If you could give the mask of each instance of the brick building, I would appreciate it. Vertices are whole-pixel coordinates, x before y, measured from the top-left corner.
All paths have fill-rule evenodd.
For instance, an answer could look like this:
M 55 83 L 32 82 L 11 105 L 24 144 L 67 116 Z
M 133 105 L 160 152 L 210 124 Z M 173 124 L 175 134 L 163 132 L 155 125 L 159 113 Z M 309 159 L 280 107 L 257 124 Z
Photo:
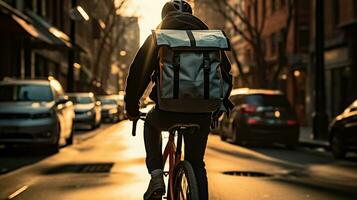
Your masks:
M 277 88 L 285 92 L 290 102 L 293 106 L 302 124 L 306 123 L 305 114 L 305 98 L 306 88 L 305 84 L 306 74 L 306 70 L 309 63 L 308 56 L 309 50 L 310 4 L 310 0 L 300 0 L 294 1 L 291 21 L 289 29 L 287 26 L 287 19 L 289 15 L 288 0 L 270 0 L 256 1 L 258 4 L 252 4 L 253 1 L 247 0 L 230 0 L 230 3 L 235 6 L 243 1 L 243 11 L 245 16 L 249 19 L 249 23 L 254 27 L 263 25 L 261 36 L 261 44 L 267 67 L 266 77 L 271 82 L 275 82 Z M 226 26 L 227 31 L 231 36 L 232 47 L 236 49 L 240 63 L 241 62 L 244 75 L 244 81 L 240 78 L 236 79 L 236 85 L 240 86 L 257 87 L 257 72 L 254 70 L 259 70 L 256 60 L 253 47 L 240 35 L 233 31 L 229 31 L 230 27 L 228 22 Z M 275 80 L 274 73 L 283 59 L 286 60 L 283 65 L 277 80 Z M 286 52 L 281 44 L 285 39 L 284 31 L 288 30 L 286 41 Z M 236 23 L 239 27 L 241 22 L 237 18 Z
M 357 50 L 357 41 L 356 37 L 357 31 L 357 1 L 353 0 L 325 0 L 325 50 L 324 54 L 325 60 L 325 65 L 326 107 L 328 116 L 331 119 L 341 112 L 357 98 L 357 92 L 356 88 L 357 82 L 357 58 L 356 54 Z M 314 55 L 315 25 L 313 22 L 310 28 L 311 32 L 310 37 L 312 41 L 310 51 L 310 63 L 308 81 L 308 85 L 310 85 L 307 98 L 307 116 L 311 117 L 311 114 L 314 110 L 314 76 L 315 72 L 314 61 L 315 60 Z M 311 12 L 315 13 L 315 4 L 312 3 Z M 311 15 L 310 21 L 315 22 L 315 16 Z

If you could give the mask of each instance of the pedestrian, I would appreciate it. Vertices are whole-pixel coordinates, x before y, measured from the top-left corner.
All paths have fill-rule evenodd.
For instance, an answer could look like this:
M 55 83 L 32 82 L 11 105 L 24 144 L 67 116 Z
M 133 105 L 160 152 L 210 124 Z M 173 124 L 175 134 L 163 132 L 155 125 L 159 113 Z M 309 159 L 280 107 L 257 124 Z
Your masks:
M 146 153 L 146 164 L 151 177 L 148 189 L 144 195 L 144 199 L 151 199 L 153 194 L 157 191 L 165 191 L 165 187 L 163 177 L 163 167 L 162 148 L 161 131 L 166 130 L 173 125 L 179 123 L 192 123 L 200 125 L 200 129 L 196 134 L 184 135 L 185 149 L 185 159 L 191 163 L 195 173 L 199 189 L 200 200 L 204 200 L 208 199 L 208 186 L 204 158 L 205 150 L 212 120 L 218 118 L 222 113 L 217 111 L 214 116 L 210 113 L 185 113 L 166 111 L 161 109 L 158 105 L 158 100 L 157 83 L 152 90 L 150 97 L 156 104 L 154 108 L 147 114 L 144 127 L 144 137 Z M 148 85 L 152 79 L 156 80 L 154 75 L 158 72 L 159 63 L 158 56 L 159 52 L 159 48 L 155 41 L 153 33 L 146 40 L 140 49 L 131 65 L 127 81 L 126 94 L 125 99 L 127 115 L 130 120 L 134 120 L 138 119 L 140 115 L 139 108 L 139 101 Z M 199 19 L 193 15 L 191 6 L 185 1 L 174 0 L 166 3 L 162 10 L 162 21 L 156 29 L 161 30 L 167 29 L 174 30 L 208 30 L 208 27 Z M 224 96 L 222 105 L 227 111 L 233 107 L 228 98 L 232 87 L 231 80 L 232 78 L 230 74 L 231 66 L 224 52 L 222 50 L 221 63 L 222 77 L 228 86 L 226 94 Z

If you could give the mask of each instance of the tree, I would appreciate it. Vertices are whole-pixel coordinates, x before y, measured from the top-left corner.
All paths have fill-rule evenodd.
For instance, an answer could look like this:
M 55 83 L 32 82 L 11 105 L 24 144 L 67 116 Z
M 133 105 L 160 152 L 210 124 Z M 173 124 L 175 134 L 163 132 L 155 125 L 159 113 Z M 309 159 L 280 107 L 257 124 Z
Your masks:
M 259 7 L 259 3 L 265 4 L 265 0 L 206 0 L 219 14 L 223 16 L 227 23 L 231 28 L 234 34 L 238 34 L 252 47 L 255 63 L 253 67 L 253 72 L 257 77 L 257 82 L 255 86 L 262 88 L 273 88 L 277 87 L 277 81 L 282 70 L 286 63 L 287 41 L 293 14 L 294 0 L 287 0 L 287 15 L 285 28 L 281 33 L 279 41 L 279 58 L 278 67 L 271 69 L 266 58 L 266 49 L 263 37 L 262 37 L 265 29 L 266 17 L 266 12 L 263 8 L 263 6 Z M 238 66 L 239 71 L 244 81 L 244 76 L 242 68 L 237 57 L 238 53 L 236 49 L 232 48 L 233 57 Z M 273 75 L 269 80 L 268 76 L 272 70 Z
M 107 9 L 107 13 L 104 14 L 104 19 L 100 19 L 102 23 L 100 37 L 98 40 L 98 45 L 96 53 L 94 58 L 93 65 L 93 73 L 98 76 L 99 72 L 99 67 L 105 67 L 100 65 L 102 61 L 105 47 L 109 49 L 109 55 L 105 56 L 110 58 L 116 52 L 117 48 L 120 44 L 120 38 L 124 32 L 127 25 L 127 21 L 122 20 L 124 9 L 128 0 L 119 0 L 115 1 L 105 1 Z M 101 74 L 101 79 L 102 85 L 106 81 L 109 75 L 109 69 L 111 65 L 109 63 L 103 71 L 106 73 Z M 97 6 L 101 0 L 97 0 L 96 2 Z

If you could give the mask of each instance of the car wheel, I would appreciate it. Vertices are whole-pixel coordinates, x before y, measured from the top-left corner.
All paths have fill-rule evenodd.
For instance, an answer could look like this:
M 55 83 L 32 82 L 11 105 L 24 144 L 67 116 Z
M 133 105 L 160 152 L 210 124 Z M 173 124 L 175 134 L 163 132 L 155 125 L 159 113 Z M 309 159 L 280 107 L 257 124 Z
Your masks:
M 220 132 L 220 137 L 221 141 L 226 141 L 227 139 L 227 137 L 222 134 L 224 133 Z
M 47 152 L 51 154 L 54 154 L 59 152 L 60 145 L 59 143 L 61 134 L 60 133 L 60 126 L 58 123 L 57 127 L 56 138 L 56 142 L 52 144 L 49 144 Z
M 95 122 L 93 122 L 92 124 L 91 122 L 90 129 L 93 130 L 97 127 Z
M 72 129 L 70 135 L 66 140 L 66 146 L 72 145 L 73 143 L 74 133 L 74 129 L 72 125 Z
M 233 143 L 236 144 L 240 144 L 240 142 L 238 138 L 237 127 L 236 126 L 232 126 L 232 130 L 231 128 L 232 134 L 232 138 L 231 138 Z
M 344 158 L 346 154 L 346 152 L 342 145 L 340 140 L 339 139 L 337 135 L 333 134 L 331 141 L 331 149 L 333 156 L 337 159 Z

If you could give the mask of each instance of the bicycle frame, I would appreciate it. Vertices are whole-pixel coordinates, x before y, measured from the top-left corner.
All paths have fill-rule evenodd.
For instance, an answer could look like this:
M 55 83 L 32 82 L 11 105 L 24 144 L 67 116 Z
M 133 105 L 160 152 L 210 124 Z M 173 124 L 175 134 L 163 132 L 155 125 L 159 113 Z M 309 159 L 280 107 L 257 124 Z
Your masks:
M 175 199 L 174 198 L 174 192 L 173 188 L 174 182 L 173 178 L 174 176 L 174 170 L 181 160 L 182 137 L 182 132 L 181 134 L 178 130 L 177 135 L 177 148 L 175 145 L 175 139 L 174 141 L 175 136 L 175 132 L 170 132 L 169 134 L 169 138 L 163 153 L 163 165 L 164 167 L 168 158 L 169 160 L 169 171 L 164 173 L 168 174 L 169 178 L 169 183 L 168 181 L 169 187 L 171 200 Z
M 170 193 L 170 196 L 171 200 L 174 200 L 174 174 L 175 168 L 179 165 L 181 161 L 182 149 L 183 133 L 188 129 L 195 128 L 192 130 L 196 130 L 200 129 L 200 126 L 196 124 L 179 124 L 170 128 L 169 129 L 169 138 L 164 150 L 163 155 L 163 169 L 164 169 L 167 159 L 169 159 L 169 171 L 164 171 L 165 176 L 169 175 L 168 189 Z M 133 125 L 132 134 L 134 137 L 136 134 L 136 126 L 138 119 L 146 120 L 145 119 L 143 112 L 140 117 L 136 120 L 133 121 Z M 177 132 L 177 147 L 175 144 L 175 135 Z

